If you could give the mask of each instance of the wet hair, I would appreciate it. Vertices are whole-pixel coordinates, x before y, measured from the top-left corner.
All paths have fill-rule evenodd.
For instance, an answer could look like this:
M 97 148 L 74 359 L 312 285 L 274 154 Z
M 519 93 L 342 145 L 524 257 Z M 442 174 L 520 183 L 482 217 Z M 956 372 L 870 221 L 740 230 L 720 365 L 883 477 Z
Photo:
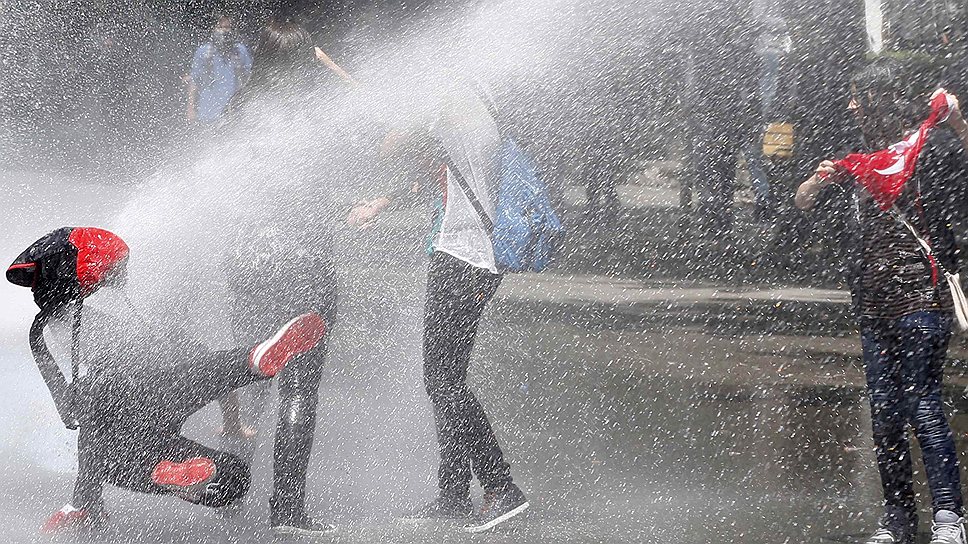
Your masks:
M 909 72 L 901 62 L 890 58 L 881 58 L 873 61 L 852 77 L 850 81 L 851 95 L 857 106 L 856 114 L 859 127 L 868 146 L 874 148 L 882 148 L 899 140 L 907 130 L 913 129 L 916 125 L 919 112 L 914 96 L 913 84 Z
M 314 50 L 314 41 L 310 33 L 296 21 L 288 19 L 271 19 L 261 33 L 254 53 L 250 85 L 254 89 L 297 87 L 311 80 L 312 76 L 319 72 Z

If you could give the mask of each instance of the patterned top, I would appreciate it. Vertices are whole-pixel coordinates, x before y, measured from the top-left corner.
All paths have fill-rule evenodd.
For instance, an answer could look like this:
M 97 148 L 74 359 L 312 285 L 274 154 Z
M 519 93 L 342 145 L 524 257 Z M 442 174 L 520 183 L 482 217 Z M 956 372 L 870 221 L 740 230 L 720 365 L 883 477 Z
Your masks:
M 888 213 L 881 211 L 866 191 L 857 191 L 857 203 L 863 242 L 863 266 L 861 276 L 861 292 L 860 309 L 863 316 L 875 318 L 895 319 L 920 311 L 952 310 L 952 302 L 947 284 L 940 270 L 934 275 L 930 263 L 921 250 L 916 239 L 903 225 Z M 924 221 L 916 214 L 907 218 L 921 234 L 927 232 Z M 900 200 L 898 204 L 901 209 L 914 210 L 916 206 L 904 206 Z M 900 197 L 910 202 L 914 198 L 907 192 Z

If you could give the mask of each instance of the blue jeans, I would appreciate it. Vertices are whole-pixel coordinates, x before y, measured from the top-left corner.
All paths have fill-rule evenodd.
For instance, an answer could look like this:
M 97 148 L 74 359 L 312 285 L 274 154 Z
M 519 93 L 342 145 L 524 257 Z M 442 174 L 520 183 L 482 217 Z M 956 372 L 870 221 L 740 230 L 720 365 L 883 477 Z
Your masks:
M 773 199 L 771 191 L 769 177 L 765 169 L 763 156 L 760 142 L 750 141 L 743 147 L 742 151 L 750 174 L 751 186 L 755 199 L 756 204 L 763 208 L 769 209 L 773 207 Z
M 951 317 L 942 312 L 922 311 L 893 320 L 870 319 L 862 321 L 863 356 L 871 407 L 873 434 L 887 513 L 898 522 L 916 520 L 911 456 L 907 433 L 908 426 L 912 427 L 922 450 L 934 511 L 949 510 L 962 514 L 962 500 L 958 462 L 952 433 L 943 410 L 942 397 L 943 365 L 951 331 Z

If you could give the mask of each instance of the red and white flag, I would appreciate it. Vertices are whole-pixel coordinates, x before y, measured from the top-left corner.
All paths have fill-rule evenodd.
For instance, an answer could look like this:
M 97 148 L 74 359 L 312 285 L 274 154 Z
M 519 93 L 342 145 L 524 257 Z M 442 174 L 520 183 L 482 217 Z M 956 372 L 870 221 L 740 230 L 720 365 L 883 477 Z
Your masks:
M 912 176 L 915 170 L 917 160 L 927 140 L 931 130 L 937 125 L 947 120 L 949 114 L 954 105 L 954 97 L 945 92 L 938 92 L 931 102 L 931 113 L 915 132 L 905 139 L 885 149 L 869 154 L 851 154 L 841 160 L 835 162 L 835 166 L 852 174 L 856 179 L 873 197 L 883 211 L 890 209 L 902 191 L 905 184 Z

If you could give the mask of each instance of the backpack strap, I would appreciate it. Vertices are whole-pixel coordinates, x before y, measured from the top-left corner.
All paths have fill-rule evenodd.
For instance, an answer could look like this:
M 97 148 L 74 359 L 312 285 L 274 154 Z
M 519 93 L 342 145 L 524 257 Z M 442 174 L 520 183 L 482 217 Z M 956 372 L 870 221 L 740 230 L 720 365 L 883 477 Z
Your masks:
M 489 237 L 493 236 L 494 228 L 494 224 L 492 220 L 488 215 L 480 201 L 470 187 L 468 183 L 459 170 L 454 164 L 449 156 L 446 161 L 447 166 L 458 186 L 467 198 L 479 217 Z
M 76 384 L 79 376 L 80 354 L 79 342 L 83 303 L 83 299 L 77 302 L 72 321 L 71 338 L 71 361 L 72 383 Z
M 43 309 L 36 316 L 30 328 L 29 337 L 30 348 L 41 375 L 51 394 L 56 409 L 63 422 L 68 429 L 77 429 L 78 423 L 75 415 L 76 403 L 74 385 L 69 383 L 61 372 L 44 339 L 43 330 L 52 318 L 53 310 Z

